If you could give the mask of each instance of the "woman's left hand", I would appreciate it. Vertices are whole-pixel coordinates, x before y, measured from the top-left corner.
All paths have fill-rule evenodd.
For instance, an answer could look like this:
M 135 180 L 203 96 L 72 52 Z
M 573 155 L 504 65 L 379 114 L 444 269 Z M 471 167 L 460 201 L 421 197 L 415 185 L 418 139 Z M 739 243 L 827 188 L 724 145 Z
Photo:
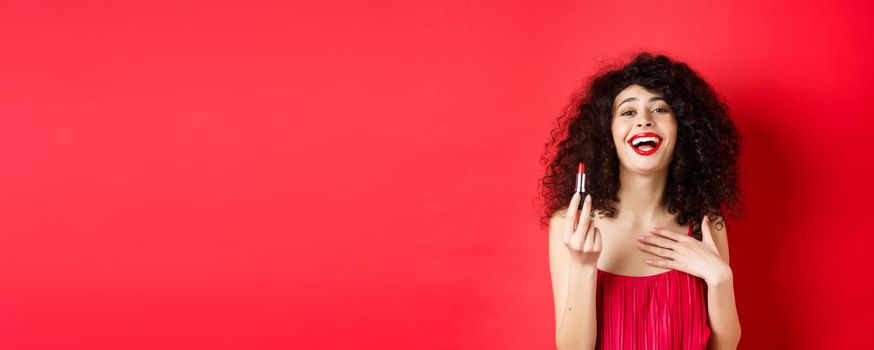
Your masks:
M 731 269 L 720 256 L 712 237 L 708 219 L 706 214 L 702 221 L 702 228 L 703 240 L 699 241 L 691 236 L 660 228 L 654 228 L 649 231 L 654 235 L 644 235 L 638 237 L 638 248 L 651 254 L 668 259 L 669 260 L 655 260 L 649 259 L 645 262 L 651 265 L 679 270 L 704 279 L 708 285 L 712 285 L 723 282 L 732 278 Z

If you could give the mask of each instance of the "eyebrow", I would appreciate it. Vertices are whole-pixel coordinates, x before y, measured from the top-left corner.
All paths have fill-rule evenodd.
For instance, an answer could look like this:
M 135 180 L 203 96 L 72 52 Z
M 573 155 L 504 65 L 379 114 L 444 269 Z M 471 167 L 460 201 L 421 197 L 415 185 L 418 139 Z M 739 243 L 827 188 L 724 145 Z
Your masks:
M 616 108 L 618 110 L 620 105 L 626 102 L 638 101 L 638 98 L 636 97 L 631 97 L 629 98 L 628 98 L 619 103 Z M 657 96 L 649 99 L 649 102 L 660 100 L 667 102 L 665 98 Z

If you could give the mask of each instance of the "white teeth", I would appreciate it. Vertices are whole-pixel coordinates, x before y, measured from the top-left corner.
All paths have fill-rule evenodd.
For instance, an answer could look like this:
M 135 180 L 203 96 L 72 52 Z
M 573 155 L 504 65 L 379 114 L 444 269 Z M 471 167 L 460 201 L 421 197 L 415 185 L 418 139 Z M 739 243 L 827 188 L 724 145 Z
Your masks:
M 636 147 L 638 145 L 642 142 L 649 141 L 650 141 L 658 143 L 660 142 L 660 139 L 656 137 L 640 137 L 632 140 L 632 145 Z

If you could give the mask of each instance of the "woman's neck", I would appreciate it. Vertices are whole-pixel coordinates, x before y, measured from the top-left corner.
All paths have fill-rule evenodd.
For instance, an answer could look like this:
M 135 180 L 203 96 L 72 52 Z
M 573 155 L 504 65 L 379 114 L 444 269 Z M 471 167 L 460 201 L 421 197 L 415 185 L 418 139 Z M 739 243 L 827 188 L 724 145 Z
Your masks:
M 668 171 L 667 167 L 649 174 L 636 173 L 620 168 L 620 186 L 617 195 L 619 199 L 617 218 L 637 224 L 647 226 L 653 226 L 662 221 L 668 211 L 663 205 L 662 200 L 666 186 Z

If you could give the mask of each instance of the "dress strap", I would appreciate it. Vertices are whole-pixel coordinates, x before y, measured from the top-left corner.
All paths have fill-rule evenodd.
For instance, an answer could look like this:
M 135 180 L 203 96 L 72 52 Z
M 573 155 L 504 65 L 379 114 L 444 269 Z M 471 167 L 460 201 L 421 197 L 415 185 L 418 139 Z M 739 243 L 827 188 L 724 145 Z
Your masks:
M 692 236 L 693 228 L 694 224 L 690 224 L 688 232 L 688 236 Z

